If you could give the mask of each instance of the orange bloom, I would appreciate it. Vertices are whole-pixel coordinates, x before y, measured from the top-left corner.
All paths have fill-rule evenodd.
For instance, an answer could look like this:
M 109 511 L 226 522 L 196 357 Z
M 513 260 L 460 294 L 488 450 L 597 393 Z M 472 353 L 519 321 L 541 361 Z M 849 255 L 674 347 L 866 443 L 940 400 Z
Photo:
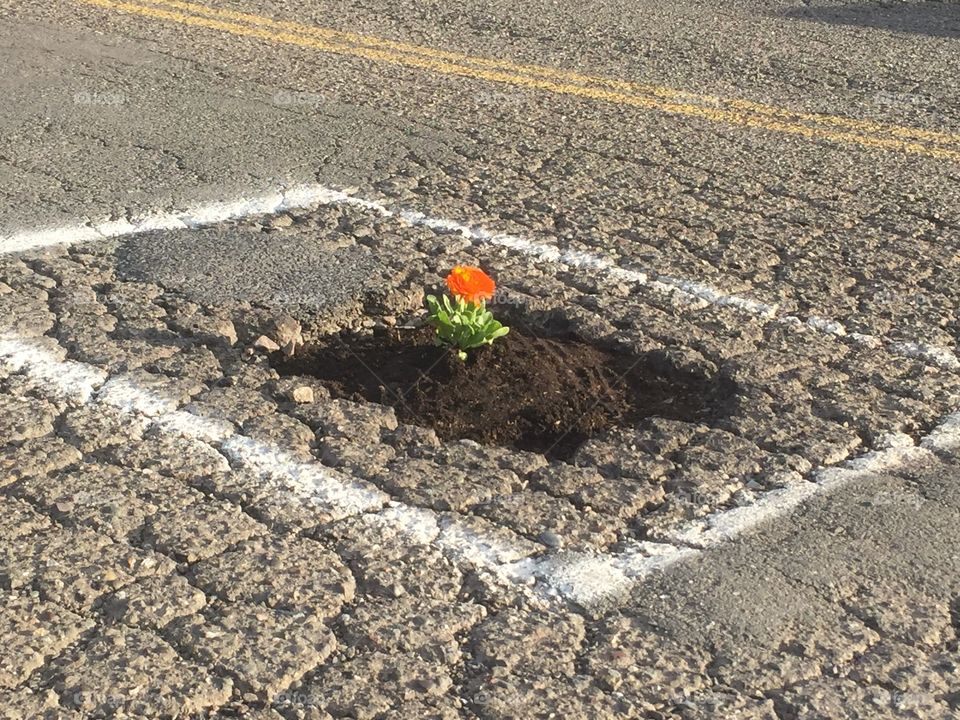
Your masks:
M 479 268 L 471 266 L 458 266 L 454 267 L 446 279 L 449 290 L 454 296 L 476 304 L 493 297 L 496 286 L 494 280 Z

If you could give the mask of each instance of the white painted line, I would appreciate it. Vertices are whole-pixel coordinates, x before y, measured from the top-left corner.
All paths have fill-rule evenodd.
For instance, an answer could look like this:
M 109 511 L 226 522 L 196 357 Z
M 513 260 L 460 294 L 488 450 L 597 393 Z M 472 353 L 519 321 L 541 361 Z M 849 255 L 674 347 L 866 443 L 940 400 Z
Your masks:
M 42 384 L 48 392 L 81 404 L 98 403 L 112 408 L 149 427 L 178 436 L 224 456 L 224 466 L 261 478 L 268 487 L 278 488 L 300 499 L 320 505 L 334 519 L 370 514 L 411 541 L 435 543 L 451 557 L 493 574 L 502 581 L 530 585 L 534 576 L 524 573 L 516 563 L 527 557 L 526 553 L 495 536 L 484 533 L 423 508 L 412 507 L 394 500 L 374 486 L 325 467 L 318 462 L 303 462 L 281 448 L 241 434 L 229 423 L 197 415 L 179 408 L 178 403 L 142 383 L 123 375 L 110 378 L 96 367 L 77 362 L 59 359 L 40 343 L 8 336 L 0 336 L 0 363 Z
M 813 481 L 765 492 L 748 505 L 720 511 L 688 524 L 667 537 L 668 542 L 640 542 L 619 553 L 587 555 L 561 554 L 532 559 L 519 564 L 523 573 L 543 580 L 565 597 L 586 607 L 608 604 L 624 596 L 632 585 L 657 572 L 664 572 L 677 564 L 694 559 L 706 551 L 740 539 L 768 523 L 793 511 L 804 502 L 880 474 L 933 459 L 935 451 L 954 452 L 960 449 L 960 412 L 947 417 L 917 445 L 905 434 L 893 434 L 885 439 L 886 449 L 868 452 L 837 466 L 817 469 L 812 476 Z
M 716 512 L 690 524 L 668 535 L 667 539 L 691 547 L 705 548 L 714 547 L 751 531 L 764 523 L 788 513 L 804 501 L 818 493 L 821 489 L 812 481 L 783 488 L 770 490 L 759 495 L 753 503 Z
M 430 217 L 420 212 L 402 210 L 395 213 L 385 206 L 380 205 L 377 210 L 382 214 L 396 217 L 409 225 L 426 227 L 436 231 L 457 233 L 473 242 L 492 244 L 550 263 L 567 265 L 573 267 L 609 274 L 616 279 L 637 282 L 642 284 L 647 282 L 647 273 L 621 268 L 608 259 L 584 251 L 574 250 L 564 250 L 555 246 L 534 242 L 518 236 L 491 232 L 484 229 L 470 226 L 450 220 Z
M 673 289 L 704 301 L 708 304 L 735 308 L 758 317 L 769 320 L 775 317 L 778 309 L 776 305 L 772 305 L 739 296 L 725 294 L 721 291 L 694 281 L 662 275 L 658 275 L 655 282 L 666 289 Z
M 847 329 L 840 323 L 834 320 L 817 316 L 811 316 L 807 319 L 806 324 L 821 333 L 843 337 L 847 335 Z
M 943 368 L 954 371 L 960 370 L 960 361 L 951 349 L 917 342 L 890 342 L 887 347 L 892 353 L 906 357 L 921 359 Z
M 606 605 L 626 596 L 634 582 L 618 564 L 616 557 L 609 554 L 593 553 L 561 553 L 518 562 L 513 565 L 513 571 L 523 577 L 533 577 L 548 584 L 557 594 L 586 608 Z
M 921 447 L 937 452 L 952 453 L 960 449 L 960 412 L 948 416 L 920 442 Z
M 670 534 L 666 539 L 683 545 L 705 549 L 717 546 L 750 532 L 765 523 L 787 514 L 805 501 L 813 497 L 897 468 L 921 462 L 932 457 L 930 450 L 917 446 L 909 436 L 897 433 L 886 438 L 887 449 L 870 451 L 839 465 L 817 469 L 812 475 L 812 481 L 763 492 L 750 504 L 713 513 Z M 960 442 L 960 424 L 950 432 L 956 440 Z M 937 427 L 942 434 L 945 425 Z
M 221 443 L 219 448 L 234 467 L 238 467 L 282 484 L 299 497 L 308 499 L 330 509 L 332 516 L 342 518 L 382 509 L 391 500 L 388 495 L 371 486 L 336 475 L 318 463 L 305 463 L 294 458 L 287 452 L 275 446 L 238 434 L 234 434 Z
M 679 294 L 690 300 L 736 309 L 768 321 L 794 324 L 798 318 L 777 315 L 778 306 L 728 293 L 692 280 L 658 274 L 654 280 L 648 279 L 649 271 L 621 268 L 614 261 L 586 251 L 560 248 L 514 235 L 497 233 L 449 219 L 431 217 L 421 212 L 401 209 L 395 210 L 384 204 L 320 186 L 313 192 L 319 204 L 350 206 L 378 213 L 382 216 L 396 218 L 409 225 L 425 227 L 438 231 L 456 233 L 476 244 L 492 244 L 547 262 L 603 273 L 617 280 L 634 282 L 658 291 Z M 924 344 L 884 341 L 889 351 L 894 354 L 924 360 L 947 370 L 960 372 L 960 361 L 950 348 Z M 828 318 L 812 316 L 805 321 L 807 326 L 818 332 L 842 338 L 850 334 L 842 323 Z M 870 335 L 857 334 L 857 342 L 867 345 L 884 340 Z
M 145 387 L 130 378 L 121 375 L 108 379 L 99 389 L 96 395 L 96 399 L 127 414 L 138 414 L 153 419 L 158 419 L 177 410 L 180 405 L 175 401 L 164 397 L 156 392 Z M 31 367 L 37 367 L 38 362 Z
M 527 586 L 536 582 L 543 595 L 567 599 L 589 608 L 621 600 L 636 582 L 753 532 L 758 527 L 788 513 L 807 500 L 883 472 L 932 458 L 934 452 L 960 449 L 960 413 L 948 416 L 917 446 L 909 436 L 893 433 L 882 440 L 883 447 L 837 466 L 816 470 L 812 481 L 760 494 L 748 505 L 720 511 L 682 527 L 668 537 L 668 542 L 639 542 L 616 553 L 557 552 L 530 556 L 521 548 L 428 509 L 398 503 L 372 485 L 324 467 L 319 463 L 299 460 L 281 448 L 240 434 L 232 424 L 188 412 L 156 390 L 125 376 L 108 377 L 102 370 L 86 364 L 59 358 L 49 347 L 49 338 L 27 340 L 0 335 L 0 364 L 27 375 L 51 393 L 82 403 L 97 403 L 114 408 L 149 427 L 181 437 L 229 460 L 229 467 L 261 479 L 266 487 L 274 488 L 302 501 L 319 504 L 334 518 L 363 516 L 372 529 L 379 527 L 398 533 L 411 542 L 438 545 L 450 558 L 488 572 L 502 581 Z
M 225 221 L 274 214 L 290 210 L 305 209 L 329 203 L 340 194 L 320 186 L 300 185 L 290 189 L 226 201 L 217 201 L 198 204 L 179 212 L 153 213 L 127 219 L 101 221 L 35 231 L 22 232 L 0 237 L 0 255 L 58 245 L 68 245 L 139 234 L 159 230 L 194 229 L 214 225 Z
M 56 358 L 38 342 L 29 343 L 5 336 L 0 335 L 0 360 L 15 373 L 28 371 L 32 378 L 52 389 L 55 393 L 84 403 L 89 402 L 97 387 L 106 380 L 106 373 L 90 365 Z
M 76 227 L 70 227 L 52 228 L 47 230 L 22 232 L 7 236 L 0 237 L 0 254 L 7 254 L 58 245 L 68 245 L 99 240 L 109 236 L 100 232 L 93 227 L 80 225 Z M 116 229 L 117 223 L 103 223 Z
M 818 332 L 872 347 L 884 345 L 890 354 L 918 359 L 952 372 L 960 372 L 960 360 L 952 348 L 917 342 L 902 342 L 860 333 L 850 333 L 840 321 L 811 315 L 804 321 L 792 316 L 777 316 L 779 306 L 729 293 L 693 280 L 657 274 L 649 270 L 622 268 L 612 260 L 584 250 L 566 249 L 514 235 L 494 232 L 452 220 L 430 216 L 418 211 L 394 209 L 383 203 L 317 184 L 302 184 L 278 191 L 227 201 L 198 204 L 180 212 L 151 214 L 127 220 L 111 220 L 98 223 L 19 233 L 0 238 L 0 254 L 134 235 L 161 229 L 194 229 L 232 220 L 328 205 L 348 206 L 399 220 L 409 225 L 458 234 L 474 243 L 495 245 L 538 260 L 604 274 L 616 280 L 634 282 L 658 292 L 678 295 L 688 302 L 733 308 L 766 321 L 795 325 L 803 324 Z

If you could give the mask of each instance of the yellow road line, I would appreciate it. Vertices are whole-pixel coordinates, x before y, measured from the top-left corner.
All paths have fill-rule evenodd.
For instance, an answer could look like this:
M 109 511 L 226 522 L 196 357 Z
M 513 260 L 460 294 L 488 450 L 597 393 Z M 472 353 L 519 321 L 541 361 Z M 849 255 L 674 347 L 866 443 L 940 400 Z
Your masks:
M 182 0 L 140 0 L 147 4 L 171 7 L 198 14 L 238 21 L 369 47 L 385 49 L 518 73 L 538 75 L 581 84 L 605 86 L 633 94 L 644 94 L 710 106 L 722 107 L 796 121 L 823 124 L 870 133 L 921 140 L 935 143 L 960 144 L 960 133 L 948 133 L 817 113 L 806 113 L 752 101 L 698 94 L 650 84 L 643 84 L 588 75 L 547 67 L 473 56 L 353 33 L 306 25 L 289 21 L 281 21 L 248 13 L 210 7 Z
M 286 30 L 302 34 L 336 40 L 351 44 L 399 51 L 405 53 L 510 71 L 556 78 L 584 84 L 600 84 L 641 93 L 651 94 L 678 99 L 704 99 L 713 104 L 718 103 L 717 99 L 653 85 L 643 85 L 599 77 L 586 76 L 578 73 L 536 65 L 523 64 L 442 50 L 343 31 L 339 31 L 287 21 L 280 21 L 252 14 L 209 7 L 179 0 L 140 0 L 145 4 L 171 7 L 211 17 L 217 17 Z
M 539 76 L 497 69 L 484 69 L 484 64 L 491 66 L 499 61 L 470 58 L 478 67 L 446 60 L 447 53 L 420 48 L 416 53 L 387 49 L 392 45 L 408 46 L 314 27 L 310 34 L 303 34 L 298 25 L 296 31 L 266 29 L 278 26 L 276 21 L 246 14 L 215 10 L 176 0 L 145 0 L 171 7 L 177 5 L 184 9 L 203 8 L 204 15 L 188 14 L 121 0 L 78 0 L 85 3 L 157 19 L 280 43 L 295 45 L 328 52 L 423 69 L 441 74 L 478 79 L 669 113 L 697 117 L 713 121 L 797 135 L 812 139 L 820 139 L 960 161 L 960 150 L 928 145 L 918 142 L 830 129 L 780 120 L 770 116 L 749 111 L 707 107 L 638 94 L 632 94 L 549 79 L 552 75 L 541 72 Z M 247 22 L 250 16 L 258 19 L 252 26 L 215 18 L 226 17 Z M 887 127 L 883 135 L 893 134 Z M 545 68 L 539 68 L 547 73 L 555 72 Z

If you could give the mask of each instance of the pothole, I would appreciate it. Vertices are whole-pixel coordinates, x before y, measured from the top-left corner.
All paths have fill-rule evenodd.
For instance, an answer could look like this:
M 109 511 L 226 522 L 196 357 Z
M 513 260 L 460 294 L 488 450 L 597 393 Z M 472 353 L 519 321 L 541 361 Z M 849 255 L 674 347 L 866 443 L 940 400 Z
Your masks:
M 433 428 L 442 440 L 470 439 L 482 443 L 542 453 L 553 459 L 568 460 L 585 440 L 608 429 L 632 426 L 639 420 L 654 416 L 691 422 L 708 422 L 724 415 L 732 394 L 732 383 L 694 370 L 677 369 L 661 351 L 635 355 L 612 350 L 571 337 L 542 337 L 514 328 L 508 337 L 471 352 L 467 362 L 460 361 L 452 351 L 434 345 L 432 328 L 381 330 L 371 334 L 342 333 L 321 338 L 290 359 L 276 352 L 270 360 L 280 374 L 316 376 L 335 398 L 374 402 L 394 407 L 400 422 Z

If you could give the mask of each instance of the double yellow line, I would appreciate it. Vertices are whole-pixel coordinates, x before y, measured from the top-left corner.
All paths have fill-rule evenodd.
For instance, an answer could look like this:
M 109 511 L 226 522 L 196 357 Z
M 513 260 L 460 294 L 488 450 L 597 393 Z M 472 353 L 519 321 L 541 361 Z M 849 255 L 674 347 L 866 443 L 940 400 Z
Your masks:
M 443 75 L 464 77 L 702 119 L 722 123 L 795 135 L 811 139 L 831 141 L 956 161 L 960 161 L 960 133 L 942 132 L 823 114 L 803 113 L 775 106 L 738 99 L 695 94 L 664 87 L 593 76 L 536 65 L 515 63 L 428 48 L 405 43 L 285 21 L 178 0 L 78 0 L 83 3 L 194 27 L 205 28 L 242 36 L 421 69 Z

